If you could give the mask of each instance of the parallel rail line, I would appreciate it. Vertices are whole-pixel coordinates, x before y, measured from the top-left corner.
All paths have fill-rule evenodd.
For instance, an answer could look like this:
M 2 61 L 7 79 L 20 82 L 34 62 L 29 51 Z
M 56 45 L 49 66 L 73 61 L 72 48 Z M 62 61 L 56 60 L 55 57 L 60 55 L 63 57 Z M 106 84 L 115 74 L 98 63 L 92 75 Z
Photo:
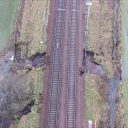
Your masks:
M 48 100 L 48 110 L 47 115 L 46 128 L 58 128 L 58 117 L 59 119 L 58 114 L 59 109 L 58 107 L 59 101 L 60 89 L 62 84 L 61 75 L 61 64 L 62 58 L 61 60 L 62 54 L 62 46 L 61 48 L 62 44 L 63 36 L 62 37 L 63 31 L 63 26 L 64 16 L 63 11 L 56 11 L 56 20 L 55 33 L 53 42 L 54 44 L 54 48 L 53 48 L 54 50 L 52 58 L 52 67 L 51 78 L 52 78 L 49 85 Z M 64 8 L 64 1 L 62 0 L 57 0 L 57 8 Z
M 68 66 L 68 71 L 67 88 L 67 106 L 66 110 L 67 108 L 66 119 L 67 117 L 66 122 L 66 128 L 76 128 L 76 94 L 77 78 L 77 42 L 78 30 L 77 19 L 78 21 L 77 16 L 77 0 L 72 0 L 70 4 L 71 4 L 70 7 L 70 14 L 69 29 L 69 33 L 70 39 L 68 45 L 68 62 L 67 60 Z
M 65 0 L 57 0 L 56 18 L 55 31 L 53 43 L 54 43 L 52 60 L 52 64 L 51 79 L 49 84 L 48 99 L 48 110 L 47 115 L 46 128 L 59 128 L 59 102 L 61 94 L 62 78 L 62 54 L 63 50 L 62 46 L 64 45 L 63 42 L 64 23 L 65 9 Z M 76 91 L 77 81 L 77 44 L 78 40 L 77 39 L 78 32 L 77 17 L 77 1 L 79 0 L 71 0 L 70 3 L 70 10 L 69 25 L 69 29 L 68 52 L 67 61 L 64 63 L 67 63 L 67 88 L 66 109 L 66 118 L 65 127 L 68 128 L 76 128 L 76 97 L 77 89 Z

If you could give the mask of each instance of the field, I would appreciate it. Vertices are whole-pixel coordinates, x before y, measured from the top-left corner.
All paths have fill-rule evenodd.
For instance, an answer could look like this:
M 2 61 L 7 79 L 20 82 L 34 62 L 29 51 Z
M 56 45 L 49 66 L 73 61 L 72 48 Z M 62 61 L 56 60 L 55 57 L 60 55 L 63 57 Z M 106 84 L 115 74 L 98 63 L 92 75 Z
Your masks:
M 128 1 L 126 0 L 122 0 L 121 3 L 121 28 L 122 32 L 121 30 L 122 47 L 122 56 L 121 61 L 122 65 L 122 69 L 123 85 L 123 92 L 124 108 L 124 113 L 125 117 L 126 127 L 128 127 L 128 106 L 127 108 L 128 104 L 128 71 L 127 73 L 128 65 L 128 42 L 127 44 L 128 40 L 128 24 L 127 26 L 128 20 Z
M 0 0 L 0 50 L 2 50 L 5 46 L 7 42 L 9 39 L 10 35 L 12 32 L 14 27 L 14 23 L 16 15 L 16 14 L 18 7 L 19 0 Z

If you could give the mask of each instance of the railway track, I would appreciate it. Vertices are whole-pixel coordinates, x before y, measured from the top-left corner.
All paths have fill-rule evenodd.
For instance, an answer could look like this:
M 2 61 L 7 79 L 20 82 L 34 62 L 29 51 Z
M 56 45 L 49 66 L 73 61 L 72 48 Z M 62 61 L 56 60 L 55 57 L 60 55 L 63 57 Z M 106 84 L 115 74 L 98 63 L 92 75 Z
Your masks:
M 49 84 L 48 97 L 48 106 L 47 117 L 46 121 L 45 128 L 59 128 L 59 124 L 60 100 L 61 95 L 62 79 L 62 66 L 62 62 L 66 63 L 67 68 L 66 73 L 67 78 L 66 81 L 66 99 L 63 97 L 61 98 L 66 100 L 65 110 L 66 110 L 65 117 L 65 126 L 62 127 L 69 128 L 76 128 L 76 113 L 77 105 L 76 101 L 77 91 L 76 87 L 78 83 L 77 82 L 78 73 L 77 69 L 78 65 L 77 59 L 78 51 L 78 41 L 77 37 L 78 33 L 78 15 L 77 8 L 78 0 L 71 0 L 69 5 L 70 11 L 69 10 L 70 15 L 68 23 L 69 28 L 68 29 L 68 33 L 69 39 L 67 44 L 64 44 L 63 38 L 64 34 L 64 27 L 65 21 L 64 16 L 65 18 L 66 9 L 65 4 L 66 0 L 56 0 L 56 12 L 55 27 L 53 41 L 54 44 L 53 49 L 51 73 L 51 79 Z M 67 45 L 67 60 L 64 62 L 62 57 L 63 53 L 63 45 Z
M 78 32 L 77 19 L 77 0 L 72 0 L 70 4 L 70 11 L 69 30 L 69 34 L 70 38 L 68 44 L 68 58 L 67 62 L 68 64 L 68 68 L 67 75 L 68 73 L 67 77 L 68 75 L 67 84 L 67 106 L 66 111 L 67 109 L 66 118 L 67 118 L 66 121 L 66 128 L 75 128 L 76 126 L 76 94 L 77 78 L 77 36 Z
M 59 102 L 60 90 L 62 84 L 61 75 L 61 70 L 62 54 L 62 49 L 63 33 L 63 27 L 64 16 L 63 11 L 56 10 L 56 18 L 55 31 L 53 43 L 54 43 L 53 50 L 52 63 L 51 80 L 49 84 L 48 99 L 48 110 L 47 115 L 46 128 L 58 128 L 59 108 L 58 106 Z M 64 8 L 64 0 L 57 0 L 57 10 L 58 8 L 60 9 Z

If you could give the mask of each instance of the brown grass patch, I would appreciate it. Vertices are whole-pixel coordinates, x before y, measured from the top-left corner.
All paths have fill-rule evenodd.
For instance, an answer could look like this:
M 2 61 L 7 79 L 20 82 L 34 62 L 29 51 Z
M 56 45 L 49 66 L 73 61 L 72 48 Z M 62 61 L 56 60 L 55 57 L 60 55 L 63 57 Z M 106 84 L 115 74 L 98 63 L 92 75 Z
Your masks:
M 98 54 L 98 56 L 96 55 L 94 56 L 94 60 L 100 64 L 103 65 L 104 68 L 107 76 L 109 78 L 113 77 L 114 71 L 113 72 L 112 56 L 113 38 L 112 39 L 113 23 L 113 13 L 114 9 L 110 5 L 110 1 L 106 1 L 92 0 L 92 3 L 89 21 L 89 29 L 88 40 L 88 44 L 87 48 L 89 51 L 93 51 L 96 54 Z M 111 2 L 111 5 L 115 4 Z M 98 61 L 99 59 L 100 57 L 100 61 Z

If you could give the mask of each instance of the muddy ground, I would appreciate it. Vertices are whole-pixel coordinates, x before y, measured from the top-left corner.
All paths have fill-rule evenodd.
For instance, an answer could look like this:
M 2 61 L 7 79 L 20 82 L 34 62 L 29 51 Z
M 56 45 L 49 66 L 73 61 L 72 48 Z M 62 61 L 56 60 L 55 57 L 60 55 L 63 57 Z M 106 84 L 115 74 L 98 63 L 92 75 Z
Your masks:
M 87 119 L 92 119 L 92 120 L 97 122 L 97 127 L 102 128 L 114 128 L 114 126 L 119 127 L 120 127 L 121 123 L 119 119 L 119 115 L 121 115 L 121 111 L 119 108 L 119 92 L 118 88 L 120 84 L 121 78 L 120 57 L 120 36 L 119 38 L 120 31 L 118 31 L 119 25 L 118 13 L 119 5 L 118 0 L 117 3 L 113 0 L 92 0 L 92 4 L 90 12 L 88 34 L 87 51 L 86 66 L 87 64 L 87 71 L 85 79 L 85 97 L 86 101 L 85 106 L 87 107 L 85 115 Z M 95 107 L 90 107 L 93 106 Z

